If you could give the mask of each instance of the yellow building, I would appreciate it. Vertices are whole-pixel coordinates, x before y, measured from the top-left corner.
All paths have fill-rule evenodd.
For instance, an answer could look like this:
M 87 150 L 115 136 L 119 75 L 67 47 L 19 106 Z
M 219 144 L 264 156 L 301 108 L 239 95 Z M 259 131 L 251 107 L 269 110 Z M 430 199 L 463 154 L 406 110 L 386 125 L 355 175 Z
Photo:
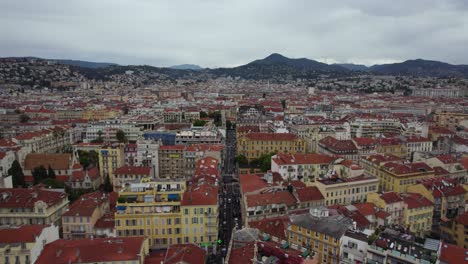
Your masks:
M 328 209 L 323 207 L 310 208 L 310 213 L 299 215 L 295 215 L 291 216 L 291 223 L 287 231 L 289 243 L 300 247 L 304 247 L 311 251 L 315 252 L 318 257 L 318 263 L 340 263 L 340 242 L 345 233 L 352 225 L 352 220 L 346 217 L 340 215 L 330 216 L 328 214 Z
M 404 210 L 403 225 L 407 228 L 413 233 L 421 237 L 430 232 L 432 227 L 433 212 L 434 208 L 433 203 L 426 198 L 420 194 L 414 193 L 407 193 L 401 194 L 404 204 Z
M 376 192 L 378 188 L 378 180 L 376 177 L 368 176 L 360 176 L 355 178 L 343 179 L 339 178 L 333 179 L 325 179 L 316 181 L 315 185 L 320 191 L 324 197 L 326 206 L 341 204 L 346 205 L 357 202 L 364 202 L 366 199 L 368 194 L 371 193 Z
M 400 158 L 406 158 L 408 154 L 406 143 L 399 139 L 395 138 L 382 138 L 377 141 L 376 148 L 376 152 L 382 154 L 388 155 L 392 155 L 396 156 Z
M 433 178 L 435 175 L 435 171 L 425 163 L 421 162 L 405 164 L 400 164 L 392 162 L 388 162 L 378 168 L 376 175 L 378 177 L 379 181 L 380 190 L 385 192 L 388 191 L 392 191 L 400 193 L 403 193 L 407 191 L 407 187 L 414 184 L 419 180 Z
M 300 138 L 293 134 L 285 133 L 249 133 L 238 138 L 237 144 L 238 154 L 244 155 L 250 161 L 259 157 L 265 154 L 273 153 L 288 153 L 292 154 L 297 153 L 305 153 L 306 149 L 306 141 Z
M 442 226 L 441 229 L 445 236 L 446 236 L 454 243 L 461 247 L 468 248 L 468 239 L 467 241 L 468 233 L 468 212 L 463 213 L 465 214 L 460 215 L 457 217 L 446 226 Z
M 0 263 L 35 263 L 37 259 L 46 245 L 59 239 L 59 228 L 54 225 L 46 226 L 48 225 L 23 225 L 21 226 L 4 228 L 0 229 L 0 244 L 2 245 L 0 248 Z
M 399 195 L 399 194 L 395 192 L 391 192 L 379 193 L 374 192 L 367 195 L 367 202 L 375 204 L 375 206 L 381 209 L 390 215 L 389 218 L 388 224 L 391 225 L 395 224 L 400 225 L 403 223 L 404 205 L 403 199 Z
M 118 236 L 145 236 L 149 238 L 149 244 L 151 248 L 166 248 L 173 244 L 192 243 L 209 246 L 217 240 L 218 226 L 217 220 L 218 210 L 218 187 L 196 186 L 188 192 L 186 189 L 186 181 L 182 180 L 167 180 L 153 181 L 131 184 L 125 189 L 120 192 L 115 217 L 115 227 Z
M 59 226 L 61 225 L 61 215 L 66 212 L 69 203 L 67 194 L 64 192 L 60 192 L 36 188 L 27 189 L 13 188 L 2 188 L 0 191 L 0 225 L 12 225 L 35 224 L 43 224 L 47 225 L 52 224 Z
M 112 119 L 119 116 L 121 114 L 121 110 L 105 108 L 94 108 L 90 109 L 87 109 L 82 112 L 82 114 L 81 118 L 88 120 L 99 120 Z
M 435 113 L 433 117 L 434 121 L 438 124 L 438 126 L 447 128 L 453 130 L 459 126 L 462 126 L 466 125 L 468 118 L 468 114 L 460 112 L 437 112 L 439 113 Z
M 99 160 L 99 166 L 101 179 L 103 183 L 108 175 L 112 184 L 114 176 L 114 171 L 118 168 L 123 166 L 125 157 L 124 152 L 124 148 L 123 144 L 114 144 L 112 145 L 102 146 L 99 150 L 98 154 Z
M 460 186 L 455 179 L 449 179 L 435 178 L 424 180 L 417 184 L 409 186 L 407 187 L 408 192 L 417 193 L 422 195 L 433 203 L 434 203 L 434 216 L 433 222 L 437 223 L 441 220 L 451 219 L 465 212 L 465 200 L 466 191 L 461 184 Z

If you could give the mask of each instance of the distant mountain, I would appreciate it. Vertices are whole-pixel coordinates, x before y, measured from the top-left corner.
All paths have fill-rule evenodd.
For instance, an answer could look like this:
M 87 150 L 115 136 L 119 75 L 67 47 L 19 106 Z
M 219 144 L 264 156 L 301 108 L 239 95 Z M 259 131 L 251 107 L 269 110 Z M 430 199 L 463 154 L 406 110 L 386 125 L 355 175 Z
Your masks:
M 168 68 L 174 69 L 185 70 L 202 70 L 203 68 L 197 65 L 191 64 L 183 64 L 179 65 L 175 65 Z
M 425 77 L 468 77 L 468 65 L 454 65 L 442 62 L 436 61 L 427 60 L 419 59 L 414 60 L 409 60 L 399 63 L 376 65 L 369 67 L 370 71 L 376 73 L 380 74 L 393 75 L 407 75 Z
M 332 65 L 337 65 L 345 68 L 352 71 L 358 71 L 365 72 L 369 71 L 369 68 L 367 66 L 359 64 L 346 63 L 344 64 L 334 64 Z
M 93 62 L 77 60 L 69 60 L 57 59 L 59 60 L 51 59 L 46 59 L 51 61 L 55 61 L 58 63 L 67 65 L 80 67 L 87 68 L 97 69 L 98 68 L 103 68 L 111 66 L 115 66 L 119 65 L 114 63 L 98 62 Z
M 217 76 L 229 76 L 236 77 L 238 76 L 247 79 L 275 79 L 279 80 L 300 78 L 307 79 L 315 78 L 322 74 L 333 75 L 333 76 L 352 73 L 347 69 L 337 65 L 330 65 L 316 61 L 304 58 L 292 59 L 276 53 L 274 53 L 263 59 L 257 60 L 244 65 L 232 68 L 219 68 L 210 70 L 211 73 Z

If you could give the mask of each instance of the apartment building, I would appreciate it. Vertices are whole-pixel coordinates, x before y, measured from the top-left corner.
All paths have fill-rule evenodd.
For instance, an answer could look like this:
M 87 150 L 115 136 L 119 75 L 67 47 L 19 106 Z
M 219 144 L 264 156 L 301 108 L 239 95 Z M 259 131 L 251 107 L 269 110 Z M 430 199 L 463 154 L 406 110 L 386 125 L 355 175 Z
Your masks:
M 305 153 L 305 140 L 298 138 L 296 135 L 287 133 L 249 133 L 237 139 L 237 146 L 238 154 L 244 155 L 250 161 L 259 157 L 265 154 L 273 153 L 287 153 L 291 154 L 300 153 Z
M 358 137 L 370 137 L 374 138 L 377 136 L 382 135 L 388 133 L 394 134 L 394 133 L 398 134 L 401 133 L 401 122 L 397 119 L 389 119 L 377 118 L 367 119 L 357 118 L 349 122 L 351 137 L 353 138 Z
M 0 262 L 5 264 L 14 263 L 23 263 L 28 264 L 35 263 L 41 253 L 46 245 L 59 239 L 59 228 L 53 224 L 51 225 L 25 225 L 0 228 L 0 244 L 2 245 L 0 248 Z
M 379 208 L 388 214 L 389 214 L 388 220 L 388 224 L 391 225 L 395 224 L 400 226 L 403 222 L 404 208 L 404 203 L 402 198 L 400 197 L 398 193 L 394 192 L 388 192 L 380 193 L 375 192 L 367 194 L 367 202 L 374 204 Z
M 431 231 L 432 225 L 433 214 L 434 208 L 433 203 L 419 193 L 404 193 L 399 195 L 403 198 L 404 208 L 403 225 L 414 234 L 420 237 L 424 237 L 426 235 Z
M 149 180 L 153 174 L 151 169 L 153 168 L 149 167 L 124 166 L 117 168 L 114 172 L 114 178 L 112 182 L 114 189 L 114 191 L 118 192 L 124 188 L 127 184 L 140 182 L 143 178 Z
M 290 243 L 304 247 L 316 253 L 318 257 L 318 263 L 332 263 L 336 264 L 340 263 L 341 247 L 342 239 L 347 231 L 352 227 L 352 220 L 346 217 L 339 215 L 329 215 L 328 209 L 323 207 L 315 207 L 311 208 L 309 213 L 290 216 L 291 223 L 287 229 L 288 238 Z
M 457 127 L 462 126 L 466 126 L 468 122 L 468 113 L 458 112 L 452 112 L 440 111 L 433 114 L 433 120 L 436 122 L 438 126 L 447 128 L 451 130 L 455 130 Z
M 158 154 L 159 170 L 159 178 L 164 179 L 177 179 L 185 176 L 185 170 L 184 153 L 187 146 L 179 145 L 173 146 L 160 146 Z
M 124 144 L 113 144 L 111 145 L 105 145 L 100 148 L 98 152 L 99 164 L 100 174 L 103 182 L 108 175 L 112 184 L 114 177 L 114 171 L 118 168 L 124 166 L 125 162 L 124 161 Z
M 333 156 L 341 157 L 345 159 L 354 160 L 359 160 L 358 149 L 352 140 L 339 140 L 333 137 L 329 136 L 322 139 L 318 142 L 318 152 L 321 153 Z
M 53 191 L 34 187 L 36 188 L 24 189 L 14 188 L 0 189 L 0 225 L 12 225 L 35 224 L 43 224 L 47 225 L 52 224 L 59 226 L 61 225 L 61 215 L 66 212 L 69 203 L 67 195 L 65 192 Z
M 323 154 L 303 154 L 299 153 L 295 154 L 280 154 L 282 153 L 272 156 L 271 161 L 271 171 L 280 174 L 283 180 L 288 181 L 295 180 L 299 180 L 303 182 L 307 185 L 311 185 L 317 180 L 325 176 L 325 175 L 332 166 L 332 162 L 336 159 L 334 157 Z
M 452 221 L 441 227 L 442 232 L 444 237 L 455 244 L 460 247 L 468 248 L 468 211 L 456 217 L 453 221 Z
M 94 226 L 99 219 L 110 210 L 109 198 L 108 194 L 97 192 L 84 194 L 76 201 L 70 205 L 68 211 L 63 214 L 62 218 L 63 238 L 66 239 L 74 239 L 93 238 L 95 234 Z
M 345 205 L 357 202 L 365 202 L 368 194 L 371 193 L 376 192 L 378 189 L 379 180 L 375 177 L 362 175 L 362 176 L 351 178 L 346 179 L 340 178 L 331 178 L 319 180 L 315 182 L 315 185 L 320 191 L 324 197 L 326 206 L 342 204 Z

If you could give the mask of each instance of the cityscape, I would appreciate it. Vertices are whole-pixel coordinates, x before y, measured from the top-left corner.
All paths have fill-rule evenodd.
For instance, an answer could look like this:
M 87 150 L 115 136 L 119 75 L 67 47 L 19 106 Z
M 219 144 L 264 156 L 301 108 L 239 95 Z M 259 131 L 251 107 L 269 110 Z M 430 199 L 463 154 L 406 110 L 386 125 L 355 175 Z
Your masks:
M 140 25 L 130 29 L 110 18 L 109 35 L 118 26 L 123 35 L 135 36 L 135 56 L 127 56 L 126 41 L 107 43 L 110 49 L 101 48 L 101 34 L 93 41 L 71 43 L 42 36 L 40 46 L 35 39 L 42 28 L 38 25 L 23 29 L 31 35 L 30 43 L 17 44 L 22 40 L 16 29 L 0 29 L 7 41 L 0 45 L 0 264 L 104 263 L 127 264 L 261 264 L 362 264 L 468 264 L 468 60 L 465 49 L 444 47 L 444 51 L 432 49 L 438 42 L 436 33 L 426 46 L 388 53 L 393 46 L 359 48 L 349 57 L 340 57 L 348 50 L 331 29 L 327 36 L 334 38 L 335 57 L 316 47 L 316 59 L 309 55 L 314 47 L 278 46 L 286 36 L 277 36 L 279 44 L 269 44 L 264 34 L 284 30 L 273 28 L 268 17 L 252 5 L 245 9 L 229 3 L 185 3 L 185 7 L 135 1 L 134 5 L 119 3 L 108 9 L 123 11 L 122 19 L 130 19 L 124 8 L 138 7 L 142 17 L 150 21 L 149 11 L 167 19 L 167 30 L 177 28 L 166 11 L 178 9 L 188 30 L 168 33 L 160 38 L 172 38 L 173 47 L 165 46 L 149 36 L 145 39 L 132 31 L 146 31 L 149 26 Z M 417 7 L 398 3 L 386 13 L 363 0 L 359 7 L 320 5 L 315 6 L 331 12 L 317 18 L 344 19 L 353 14 L 342 11 L 358 9 L 375 23 L 394 16 L 394 31 L 404 31 L 397 21 L 432 19 L 440 12 L 467 14 L 468 8 L 457 2 L 437 3 L 436 7 Z M 182 49 L 175 34 L 193 35 L 193 14 L 187 13 L 190 8 L 211 18 L 226 15 L 219 23 L 226 26 L 238 14 L 248 21 L 254 13 L 264 20 L 252 25 L 250 33 L 260 35 L 251 44 L 243 42 L 243 32 L 229 45 L 224 30 L 210 32 L 223 40 L 207 40 L 208 53 L 187 41 Z M 29 15 L 36 9 L 45 16 L 37 21 L 75 30 L 81 18 L 95 19 L 93 10 L 101 4 L 89 3 L 90 14 L 81 13 L 84 4 L 69 5 L 50 0 L 41 5 L 25 0 L 22 8 L 0 2 L 0 14 Z M 269 12 L 297 12 L 297 18 L 288 13 L 292 21 L 275 24 L 287 27 L 294 22 L 298 29 L 290 35 L 291 40 L 302 37 L 300 8 L 272 1 Z M 225 54 L 210 46 L 210 41 L 227 44 Z M 215 26 L 200 18 L 198 22 L 211 30 Z M 254 48 L 256 41 L 266 41 L 260 52 Z M 140 54 L 154 44 L 155 53 Z M 114 15 L 102 14 L 98 21 L 102 22 Z M 81 15 L 64 19 L 73 10 Z M 61 7 L 66 8 L 62 17 L 56 14 Z M 247 51 L 237 54 L 237 44 Z M 458 41 L 468 44 L 468 39 L 459 36 Z M 111 54 L 121 48 L 121 57 Z M 467 28 L 466 20 L 456 22 Z M 160 57 L 160 48 L 167 57 Z

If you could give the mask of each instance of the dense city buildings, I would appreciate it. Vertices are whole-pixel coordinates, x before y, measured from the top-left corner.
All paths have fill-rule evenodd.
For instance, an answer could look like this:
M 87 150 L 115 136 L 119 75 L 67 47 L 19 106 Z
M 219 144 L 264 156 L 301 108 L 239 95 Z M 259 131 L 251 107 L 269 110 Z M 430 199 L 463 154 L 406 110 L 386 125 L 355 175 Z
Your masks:
M 98 74 L 47 60 L 23 59 L 0 60 L 0 245 L 0 263 L 223 263 L 391 263 L 453 263 L 452 252 L 466 253 L 467 222 L 468 176 L 467 81 L 461 78 L 452 79 L 358 73 L 343 75 L 328 72 L 314 76 L 261 78 L 243 78 L 243 72 L 232 75 L 217 74 L 208 69 L 187 72 L 136 66 L 117 66 L 111 75 L 106 67 Z

